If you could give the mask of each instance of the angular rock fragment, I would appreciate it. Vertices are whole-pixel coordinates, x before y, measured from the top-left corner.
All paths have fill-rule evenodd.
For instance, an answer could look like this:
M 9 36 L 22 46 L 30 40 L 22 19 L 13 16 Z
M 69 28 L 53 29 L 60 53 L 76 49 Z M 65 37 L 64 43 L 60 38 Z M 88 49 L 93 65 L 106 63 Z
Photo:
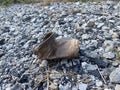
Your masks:
M 112 71 L 109 77 L 111 82 L 114 83 L 120 83 L 120 68 L 116 68 L 116 69 Z

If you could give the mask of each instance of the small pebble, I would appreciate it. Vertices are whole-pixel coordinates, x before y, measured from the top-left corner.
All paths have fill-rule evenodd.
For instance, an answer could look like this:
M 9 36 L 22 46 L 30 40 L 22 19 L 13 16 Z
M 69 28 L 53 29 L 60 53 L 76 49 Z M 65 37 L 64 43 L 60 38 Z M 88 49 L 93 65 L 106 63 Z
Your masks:
M 56 85 L 52 84 L 49 86 L 50 90 L 58 90 Z
M 100 87 L 103 86 L 103 82 L 101 81 L 96 80 L 96 86 Z
M 111 64 L 116 67 L 120 64 L 116 61 L 115 61 Z
M 84 34 L 80 37 L 82 37 L 82 40 L 89 39 L 90 35 L 86 34 Z
M 48 63 L 48 61 L 46 60 L 42 60 L 41 65 L 40 63 L 40 67 L 46 67 Z

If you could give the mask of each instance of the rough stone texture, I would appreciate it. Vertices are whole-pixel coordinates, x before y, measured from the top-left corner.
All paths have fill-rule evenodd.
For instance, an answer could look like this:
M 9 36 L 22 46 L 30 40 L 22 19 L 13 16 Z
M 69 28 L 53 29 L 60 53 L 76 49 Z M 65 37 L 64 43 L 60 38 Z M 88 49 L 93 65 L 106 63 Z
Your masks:
M 84 89 L 88 88 L 88 90 L 95 90 L 93 89 L 100 90 L 102 89 L 107 90 L 114 90 L 115 85 L 110 82 L 120 83 L 119 78 L 119 73 L 120 71 L 118 67 L 120 64 L 118 61 L 117 65 L 115 60 L 119 61 L 120 51 L 119 46 L 120 48 L 120 39 L 119 41 L 120 33 L 120 6 L 118 2 L 117 3 L 109 1 L 106 2 L 91 2 L 81 3 L 83 2 L 52 3 L 47 6 L 43 6 L 39 3 L 35 4 L 19 4 L 13 5 L 6 7 L 0 8 L 0 89 L 3 90 L 11 89 L 15 90 L 19 89 L 30 90 L 36 88 L 36 90 L 45 90 L 47 86 L 47 74 L 50 81 L 51 87 L 56 88 L 62 90 L 81 89 L 80 87 L 84 88 Z M 59 38 L 68 37 L 77 38 L 80 42 L 80 51 L 78 57 L 75 59 L 69 59 L 46 61 L 42 61 L 36 57 L 33 53 L 33 48 L 37 45 L 42 41 L 43 37 L 48 31 L 52 31 L 57 33 Z M 96 86 L 96 80 L 102 81 L 100 74 L 96 68 L 96 64 L 107 82 L 107 86 L 103 84 L 101 88 L 101 83 Z M 53 82 L 56 86 L 51 86 Z M 110 74 L 110 80 L 108 79 Z M 114 71 L 111 73 L 112 69 Z M 117 68 L 116 70 L 113 68 Z
M 120 90 L 120 85 L 118 83 L 115 87 L 115 90 Z
M 111 82 L 114 83 L 120 83 L 120 68 L 116 68 L 116 69 L 112 71 L 109 77 Z

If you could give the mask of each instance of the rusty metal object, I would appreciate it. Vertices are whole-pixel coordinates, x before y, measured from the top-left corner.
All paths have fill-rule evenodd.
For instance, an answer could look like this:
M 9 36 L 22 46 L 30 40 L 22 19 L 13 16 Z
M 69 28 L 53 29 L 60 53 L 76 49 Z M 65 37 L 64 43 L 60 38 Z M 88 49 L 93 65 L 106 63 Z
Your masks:
M 66 38 L 56 39 L 54 34 L 53 32 L 49 32 L 44 38 L 42 43 L 41 43 L 37 46 L 34 48 L 34 54 L 38 56 L 38 58 L 43 59 L 51 60 L 52 59 L 56 59 L 69 58 L 73 58 L 77 56 L 78 56 L 79 48 L 79 40 L 71 38 Z

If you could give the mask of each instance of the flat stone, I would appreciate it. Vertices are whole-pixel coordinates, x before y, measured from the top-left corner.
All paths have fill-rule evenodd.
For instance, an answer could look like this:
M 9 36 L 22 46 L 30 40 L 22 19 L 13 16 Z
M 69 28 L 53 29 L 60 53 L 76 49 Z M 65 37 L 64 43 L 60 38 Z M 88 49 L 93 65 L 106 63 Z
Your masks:
M 107 26 L 102 26 L 102 30 L 109 30 L 111 28 Z
M 112 59 L 115 58 L 115 53 L 111 52 L 107 52 L 103 54 L 103 58 L 104 57 L 108 59 Z
M 98 24 L 97 28 L 101 28 L 104 24 L 105 23 L 99 23 L 99 26 Z
M 120 68 L 116 68 L 116 69 L 112 71 L 109 77 L 110 78 L 110 82 L 115 83 L 120 83 Z
M 95 65 L 87 64 L 86 67 L 87 70 L 96 70 L 97 68 Z
M 120 85 L 118 84 L 116 84 L 115 89 L 116 90 L 120 90 Z
M 37 22 L 36 21 L 36 18 L 32 18 L 31 21 L 33 23 Z
M 109 20 L 110 23 L 115 23 L 115 20 Z
M 83 83 L 79 83 L 78 85 L 78 89 L 81 90 L 87 90 L 87 86 L 89 85 Z
M 84 34 L 81 36 L 83 40 L 88 39 L 89 39 L 90 36 L 88 34 Z
M 105 52 L 108 52 L 113 51 L 113 47 L 109 46 L 108 45 L 105 49 Z
M 9 44 L 8 46 L 7 44 L 7 48 L 8 50 L 13 48 L 13 44 Z

